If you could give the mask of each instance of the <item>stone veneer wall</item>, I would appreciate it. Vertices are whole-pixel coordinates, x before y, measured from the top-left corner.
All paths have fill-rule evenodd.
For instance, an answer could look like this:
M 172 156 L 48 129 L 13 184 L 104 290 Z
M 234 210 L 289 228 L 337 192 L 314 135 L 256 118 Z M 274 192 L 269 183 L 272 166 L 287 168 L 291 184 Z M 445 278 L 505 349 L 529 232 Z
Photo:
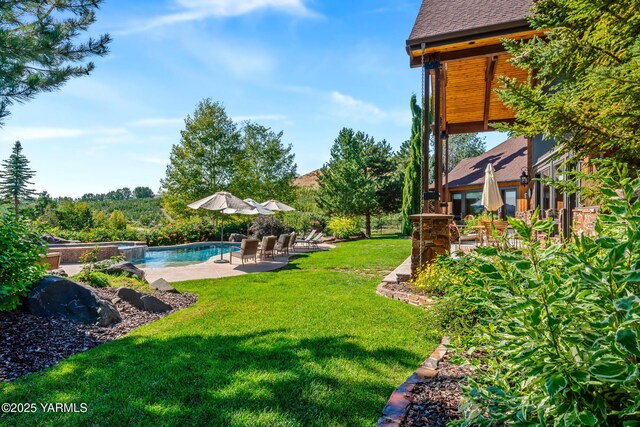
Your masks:
M 593 206 L 591 207 L 578 207 L 573 209 L 573 216 L 572 220 L 573 226 L 573 232 L 578 235 L 586 234 L 587 235 L 595 235 L 595 227 L 596 221 L 600 208 L 599 206 Z
M 56 252 L 61 254 L 60 263 L 76 263 L 80 262 L 79 258 L 83 255 L 93 250 L 94 246 L 86 246 L 82 247 L 77 246 L 73 247 L 56 247 L 51 249 L 50 252 Z M 96 257 L 98 261 L 110 259 L 112 257 L 121 255 L 117 246 L 100 246 Z
M 428 263 L 435 259 L 438 254 L 449 255 L 450 251 L 450 234 L 449 225 L 453 219 L 453 215 L 431 214 L 422 214 L 418 215 L 413 215 L 410 217 L 413 222 L 411 265 L 411 275 L 414 276 L 421 265 L 421 258 L 423 263 Z M 420 231 L 422 225 L 422 242 Z

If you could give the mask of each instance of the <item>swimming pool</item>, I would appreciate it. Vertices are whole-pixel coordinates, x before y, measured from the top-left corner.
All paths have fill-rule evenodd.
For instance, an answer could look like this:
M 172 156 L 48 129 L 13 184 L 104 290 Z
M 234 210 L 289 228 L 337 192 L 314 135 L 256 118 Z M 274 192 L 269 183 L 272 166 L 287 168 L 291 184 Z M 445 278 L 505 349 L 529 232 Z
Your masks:
M 225 254 L 231 251 L 238 251 L 240 247 L 240 243 L 207 243 L 205 244 L 198 244 L 178 247 L 156 248 L 149 248 L 144 259 L 136 260 L 132 262 L 137 266 L 143 268 L 158 268 L 182 266 L 204 262 L 215 256 L 219 256 L 221 253 Z

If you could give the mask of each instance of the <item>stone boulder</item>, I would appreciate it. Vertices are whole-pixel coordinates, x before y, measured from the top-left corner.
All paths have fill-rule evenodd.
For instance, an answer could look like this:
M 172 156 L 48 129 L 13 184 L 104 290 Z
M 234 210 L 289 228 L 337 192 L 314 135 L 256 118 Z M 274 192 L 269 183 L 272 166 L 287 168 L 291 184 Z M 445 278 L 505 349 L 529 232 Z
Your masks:
M 127 287 L 119 287 L 116 293 L 118 298 L 129 303 L 140 310 L 157 313 L 165 312 L 172 310 L 172 307 L 152 295 L 143 293 Z
M 150 284 L 150 287 L 158 291 L 162 292 L 175 293 L 179 293 L 175 288 L 170 285 L 167 281 L 161 278 L 160 278 Z
M 119 313 L 113 304 L 97 295 L 90 287 L 77 283 L 65 278 L 56 276 L 45 276 L 35 285 L 27 297 L 27 308 L 31 314 L 42 317 L 58 317 L 74 321 L 105 326 L 121 320 Z
M 50 234 L 45 234 L 41 236 L 41 239 L 47 243 L 52 244 L 63 244 L 74 243 L 78 243 L 81 241 L 75 240 L 69 240 L 54 236 Z
M 229 237 L 229 242 L 240 242 L 244 239 L 247 239 L 248 237 L 246 235 L 238 233 L 231 233 Z
M 97 267 L 100 271 L 109 274 L 120 275 L 124 274 L 128 277 L 136 277 L 139 279 L 143 279 L 145 276 L 145 272 L 134 265 L 130 262 L 120 262 L 115 264 L 109 265 L 103 268 Z
M 63 268 L 58 268 L 58 269 L 50 270 L 47 271 L 48 274 L 55 276 L 64 277 L 68 277 L 68 275 Z

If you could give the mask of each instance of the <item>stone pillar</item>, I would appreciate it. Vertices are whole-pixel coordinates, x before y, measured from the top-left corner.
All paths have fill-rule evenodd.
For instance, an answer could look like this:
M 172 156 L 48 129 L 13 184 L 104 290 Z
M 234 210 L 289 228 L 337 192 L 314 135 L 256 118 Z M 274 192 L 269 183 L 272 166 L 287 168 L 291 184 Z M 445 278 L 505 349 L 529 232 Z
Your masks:
M 411 273 L 413 278 L 420 266 L 421 258 L 424 263 L 428 263 L 434 260 L 438 254 L 442 254 L 449 255 L 451 246 L 449 224 L 454 219 L 453 215 L 435 214 L 420 214 L 409 216 L 413 223 L 411 265 Z M 422 225 L 422 242 L 420 230 Z
M 595 227 L 600 208 L 599 206 L 592 206 L 590 207 L 577 207 L 573 209 L 573 224 L 572 231 L 577 235 L 585 234 L 589 236 L 596 236 Z

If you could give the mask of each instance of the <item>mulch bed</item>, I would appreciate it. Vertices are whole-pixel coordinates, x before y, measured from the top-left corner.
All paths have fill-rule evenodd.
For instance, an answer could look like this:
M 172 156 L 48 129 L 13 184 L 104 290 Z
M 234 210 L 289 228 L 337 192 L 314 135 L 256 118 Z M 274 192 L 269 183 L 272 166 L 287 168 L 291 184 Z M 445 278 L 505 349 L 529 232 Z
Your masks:
M 460 384 L 465 378 L 473 373 L 469 367 L 450 364 L 451 354 L 447 354 L 439 364 L 437 376 L 417 384 L 413 390 L 414 396 L 413 401 L 408 409 L 406 417 L 401 426 L 410 427 L 425 426 L 444 427 L 451 421 L 461 418 L 458 409 L 462 397 Z
M 424 292 L 417 290 L 413 288 L 406 282 L 395 283 L 391 282 L 392 283 L 388 282 L 384 284 L 384 288 L 396 292 L 404 292 L 410 294 L 422 296 L 428 296 Z
M 24 375 L 44 369 L 70 356 L 123 336 L 135 328 L 150 323 L 178 310 L 188 307 L 197 301 L 197 295 L 186 293 L 175 294 L 169 293 L 154 293 L 153 295 L 172 306 L 174 310 L 164 313 L 152 313 L 140 310 L 121 300 L 115 304 L 122 318 L 120 322 L 104 327 L 60 319 L 38 317 L 21 310 L 16 310 L 9 312 L 0 312 L 0 381 L 10 381 Z M 95 292 L 105 299 L 112 300 L 116 297 L 116 288 L 94 288 Z

